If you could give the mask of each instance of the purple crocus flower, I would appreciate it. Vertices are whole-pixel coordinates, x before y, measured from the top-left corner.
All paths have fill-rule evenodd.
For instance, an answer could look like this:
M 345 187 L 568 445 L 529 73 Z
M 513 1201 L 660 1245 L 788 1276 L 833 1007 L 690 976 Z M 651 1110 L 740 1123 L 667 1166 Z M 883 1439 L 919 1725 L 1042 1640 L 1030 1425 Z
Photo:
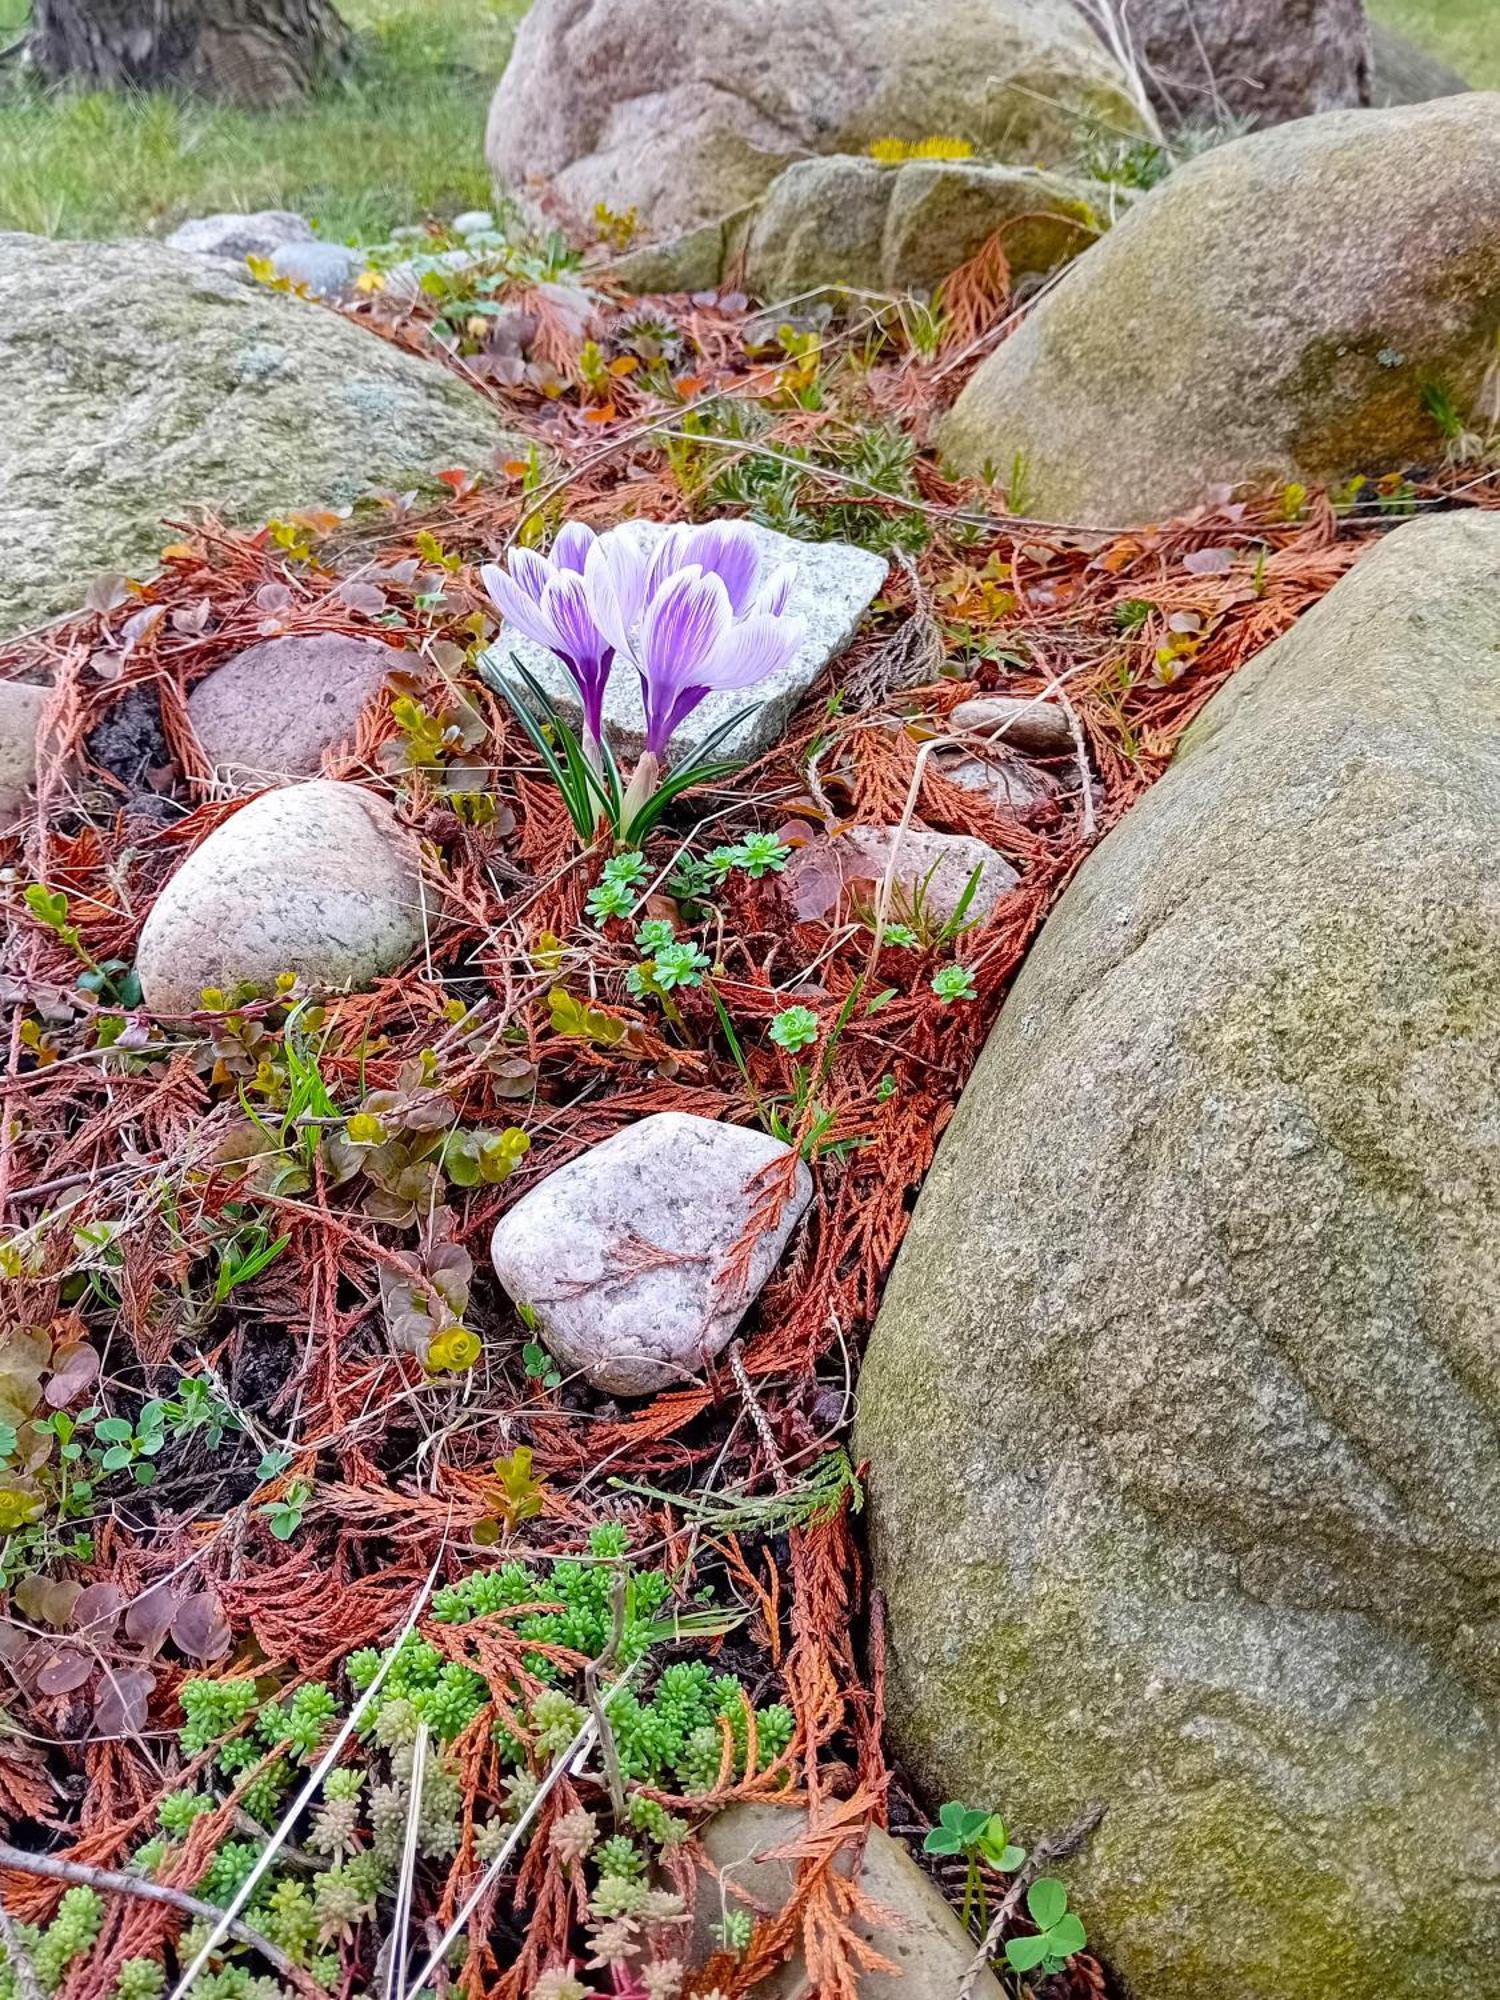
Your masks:
M 749 687 L 786 665 L 802 644 L 806 627 L 786 609 L 795 572 L 789 565 L 763 578 L 757 538 L 744 523 L 724 521 L 697 527 L 675 525 L 653 541 L 630 523 L 597 536 L 580 522 L 563 527 L 548 558 L 518 547 L 509 556 L 509 571 L 487 564 L 480 573 L 492 599 L 508 623 L 561 658 L 579 689 L 584 713 L 586 751 L 597 765 L 605 684 L 616 658 L 628 659 L 640 675 L 646 726 L 644 752 L 628 787 L 621 818 L 622 830 L 655 791 L 669 740 L 682 721 L 711 693 Z
M 509 553 L 509 571 L 492 563 L 481 568 L 481 580 L 506 623 L 555 654 L 563 663 L 579 690 L 583 713 L 585 751 L 596 764 L 602 732 L 602 704 L 615 650 L 595 619 L 585 578 L 588 561 L 600 539 L 584 523 L 568 522 L 558 534 L 549 558 L 520 546 Z

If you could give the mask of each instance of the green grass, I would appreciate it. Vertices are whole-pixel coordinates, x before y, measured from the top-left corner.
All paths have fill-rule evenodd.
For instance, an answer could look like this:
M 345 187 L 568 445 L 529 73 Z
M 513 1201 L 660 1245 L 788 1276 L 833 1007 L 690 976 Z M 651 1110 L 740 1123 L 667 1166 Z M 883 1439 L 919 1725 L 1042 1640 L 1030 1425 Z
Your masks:
M 491 192 L 481 153 L 485 113 L 526 0 L 341 0 L 340 11 L 360 37 L 353 75 L 303 107 L 256 114 L 166 95 L 54 92 L 10 84 L 0 96 L 0 228 L 83 238 L 163 232 L 190 214 L 284 206 L 307 214 L 327 237 L 380 238 L 400 224 L 488 204 Z M 26 0 L 0 0 L 0 47 L 14 40 L 26 18 Z
M 1500 89 L 1500 7 L 1495 0 L 1368 0 L 1369 12 L 1452 65 L 1476 88 Z

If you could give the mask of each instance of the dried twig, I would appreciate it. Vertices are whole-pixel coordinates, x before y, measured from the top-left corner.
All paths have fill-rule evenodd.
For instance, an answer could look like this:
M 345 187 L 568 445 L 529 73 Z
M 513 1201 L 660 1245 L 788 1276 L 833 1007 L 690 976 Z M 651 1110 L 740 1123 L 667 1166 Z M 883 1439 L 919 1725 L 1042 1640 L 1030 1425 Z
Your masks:
M 195 1919 L 219 1925 L 223 1914 L 219 1908 L 177 1888 L 113 1870 L 48 1855 L 33 1855 L 0 1841 L 0 1867 L 89 1887 L 103 1893 L 118 1893 L 172 1907 Z M 259 1952 L 280 1975 L 309 1996 L 324 1996 L 326 1990 L 263 1934 L 237 1919 L 222 1927 L 228 1935 Z M 9 1932 L 9 1918 L 4 1918 L 3 1929 L 13 1967 L 22 1963 Z
M 586 1701 L 597 1732 L 613 1811 L 617 1822 L 623 1821 L 626 1809 L 624 1781 L 617 1748 L 599 1691 L 599 1678 L 602 1671 L 612 1667 L 617 1659 L 624 1634 L 626 1580 L 623 1574 L 615 1578 L 612 1594 L 612 1628 L 609 1641 L 602 1653 L 587 1664 L 584 1670 Z
M 1089 1809 L 1072 1825 L 1059 1834 L 1045 1837 L 1035 1845 L 1027 1861 L 1016 1874 L 998 1906 L 976 1953 L 966 1970 L 958 1990 L 957 2000 L 972 2000 L 982 1974 L 999 1949 L 1002 1933 L 1018 1912 L 1027 1889 L 1051 1862 L 1069 1857 L 1084 1843 L 1104 1817 L 1105 1806 L 1098 1804 Z

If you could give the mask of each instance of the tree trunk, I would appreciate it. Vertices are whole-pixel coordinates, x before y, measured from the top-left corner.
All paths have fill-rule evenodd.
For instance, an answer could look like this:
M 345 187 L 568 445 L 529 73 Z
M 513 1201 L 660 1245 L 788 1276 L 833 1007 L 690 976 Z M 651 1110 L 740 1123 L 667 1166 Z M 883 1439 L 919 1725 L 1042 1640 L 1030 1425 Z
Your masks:
M 345 58 L 349 32 L 330 0 L 34 0 L 27 58 L 48 80 L 76 80 L 96 85 L 175 86 L 254 109 L 296 100 Z

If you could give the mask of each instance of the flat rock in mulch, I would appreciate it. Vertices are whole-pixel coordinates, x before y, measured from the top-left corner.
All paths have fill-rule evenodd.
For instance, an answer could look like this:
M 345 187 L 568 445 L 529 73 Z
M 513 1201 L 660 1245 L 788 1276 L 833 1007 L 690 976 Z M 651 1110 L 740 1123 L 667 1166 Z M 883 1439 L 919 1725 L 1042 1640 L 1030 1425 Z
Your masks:
M 210 673 L 188 696 L 188 715 L 218 779 L 246 790 L 283 779 L 315 776 L 322 769 L 323 752 L 354 737 L 364 710 L 375 699 L 390 673 L 412 657 L 379 642 L 333 633 L 279 637 L 247 648 Z
M 250 256 L 268 257 L 287 243 L 313 241 L 313 232 L 305 217 L 291 211 L 269 210 L 250 212 L 224 212 L 185 221 L 164 240 L 168 247 L 201 256 L 241 263 Z
M 48 693 L 47 688 L 18 682 L 0 681 L 0 832 L 10 828 L 25 815 L 36 775 L 36 736 L 41 713 Z
M 980 920 L 1020 882 L 1018 872 L 990 845 L 975 838 L 910 827 L 900 833 L 890 921 L 907 921 L 914 899 L 919 896 L 924 914 L 941 923 L 955 912 L 976 869 L 980 876 L 966 915 Z M 872 906 L 889 864 L 897 827 L 852 826 L 835 835 L 818 835 L 795 853 L 782 878 L 800 921 L 819 920 L 828 915 L 846 894 L 863 906 Z
M 1027 765 L 1023 760 L 998 753 L 991 755 L 967 754 L 959 750 L 934 752 L 933 766 L 940 776 L 966 790 L 985 795 L 1000 810 L 1024 817 L 1053 798 L 1055 789 L 1047 776 Z
M 173 1015 L 195 1010 L 205 987 L 231 988 L 243 979 L 269 986 L 280 972 L 295 971 L 317 992 L 365 985 L 401 964 L 421 937 L 420 894 L 415 857 L 387 803 L 356 785 L 316 780 L 263 793 L 211 832 L 164 885 L 143 927 L 136 961 L 146 1005 L 154 1013 Z
M 1320 482 L 1441 460 L 1446 443 L 1428 405 L 1437 384 L 1463 420 L 1481 411 L 1500 311 L 1500 93 L 1472 93 L 1396 110 L 1332 112 L 1227 143 L 1180 167 L 1065 272 L 1027 320 L 976 370 L 937 433 L 944 455 L 962 473 L 1023 463 L 1030 506 L 1052 519 L 1113 526 L 1157 520 L 1199 504 L 1215 487 L 1297 480 Z
M 918 160 L 895 165 L 856 155 L 830 155 L 797 161 L 769 187 L 748 231 L 743 276 L 747 290 L 766 300 L 789 298 L 825 286 L 839 285 L 885 292 L 930 291 L 999 232 L 1013 279 L 1048 271 L 1087 247 L 1096 233 L 1080 190 L 1057 174 L 972 160 Z
M 852 639 L 862 615 L 882 587 L 889 567 L 883 557 L 840 541 L 805 542 L 750 523 L 761 552 L 764 574 L 789 563 L 797 568 L 788 608 L 805 622 L 808 632 L 803 646 L 785 668 L 749 689 L 710 695 L 672 735 L 668 759 L 681 761 L 727 720 L 747 708 L 753 711 L 721 746 L 721 755 L 746 761 L 777 743 L 796 707 L 826 665 Z M 555 656 L 535 643 L 504 632 L 485 655 L 483 671 L 492 684 L 504 678 L 513 651 L 544 686 L 574 726 L 582 717 L 573 682 Z M 638 756 L 643 744 L 644 719 L 639 677 L 623 664 L 610 677 L 604 705 L 606 731 L 616 754 L 629 764 Z M 667 532 L 661 523 L 639 523 L 649 542 Z
M 0 233 L 0 406 L 4 411 L 4 479 L 0 484 L 0 632 L 19 629 L 78 606 L 90 580 L 104 570 L 149 576 L 171 531 L 162 525 L 207 504 L 235 523 L 253 523 L 290 508 L 345 504 L 375 486 L 403 487 L 454 464 L 484 470 L 504 440 L 489 406 L 456 378 L 324 310 L 257 286 L 228 267 L 155 243 L 135 241 L 99 245 Z
M 1019 750 L 1050 756 L 1067 754 L 1074 749 L 1074 740 L 1066 712 L 1054 703 L 1017 696 L 979 696 L 957 705 L 945 720 L 951 733 L 968 733 L 989 737 Z
M 599 203 L 621 216 L 635 212 L 643 238 L 655 241 L 717 220 L 759 197 L 783 168 L 809 153 L 858 153 L 887 135 L 911 141 L 951 134 L 1029 162 L 1055 163 L 1071 156 L 1081 120 L 1133 133 L 1142 123 L 1123 72 L 1076 10 L 1051 0 L 673 0 L 536 0 L 522 21 L 490 111 L 485 152 L 499 184 L 590 221 Z
M 754 1213 L 771 1170 L 788 1160 L 790 1148 L 760 1131 L 670 1111 L 639 1120 L 553 1172 L 502 1218 L 492 1235 L 491 1262 L 510 1297 L 534 1310 L 541 1336 L 564 1369 L 582 1371 L 593 1385 L 612 1394 L 643 1395 L 699 1374 L 725 1346 L 774 1267 L 814 1192 L 810 1171 L 799 1161 L 788 1198 L 754 1247 L 746 1277 L 736 1282 L 725 1270 Z
M 1496 1146 L 1500 1022 L 1500 514 L 1446 512 L 1400 526 L 1201 710 L 1165 774 L 1083 862 L 1023 964 L 923 1187 L 863 1361 L 854 1457 L 866 1460 L 875 1580 L 885 1595 L 891 1749 L 929 1798 L 999 1799 L 1025 1837 L 1067 1825 L 1090 1800 L 1106 1806 L 1103 1824 L 1065 1871 L 1091 1935 L 1131 1993 L 1172 2000 L 1439 2000 L 1457 1963 L 1475 2000 L 1500 1996 L 1500 1631 L 1493 1588 L 1500 1573 L 1500 1184 Z
M 857 1924 L 857 1933 L 899 1968 L 896 1973 L 864 1972 L 859 1979 L 860 2000 L 954 2000 L 976 1949 L 944 1895 L 902 1842 L 877 1826 L 869 1829 L 859 1886 L 895 1918 L 889 1925 Z M 694 1907 L 693 1963 L 704 1963 L 721 1947 L 712 1929 L 728 1911 L 746 1911 L 762 1921 L 781 1912 L 793 1892 L 797 1862 L 777 1855 L 776 1850 L 806 1838 L 809 1818 L 803 1809 L 743 1803 L 715 1815 L 700 1832 L 703 1849 L 716 1874 L 705 1868 L 700 1871 Z M 773 2000 L 807 2000 L 812 1988 L 800 1953 L 754 1991 Z M 980 2000 L 1000 2000 L 1001 1986 L 987 1969 L 972 1988 Z

